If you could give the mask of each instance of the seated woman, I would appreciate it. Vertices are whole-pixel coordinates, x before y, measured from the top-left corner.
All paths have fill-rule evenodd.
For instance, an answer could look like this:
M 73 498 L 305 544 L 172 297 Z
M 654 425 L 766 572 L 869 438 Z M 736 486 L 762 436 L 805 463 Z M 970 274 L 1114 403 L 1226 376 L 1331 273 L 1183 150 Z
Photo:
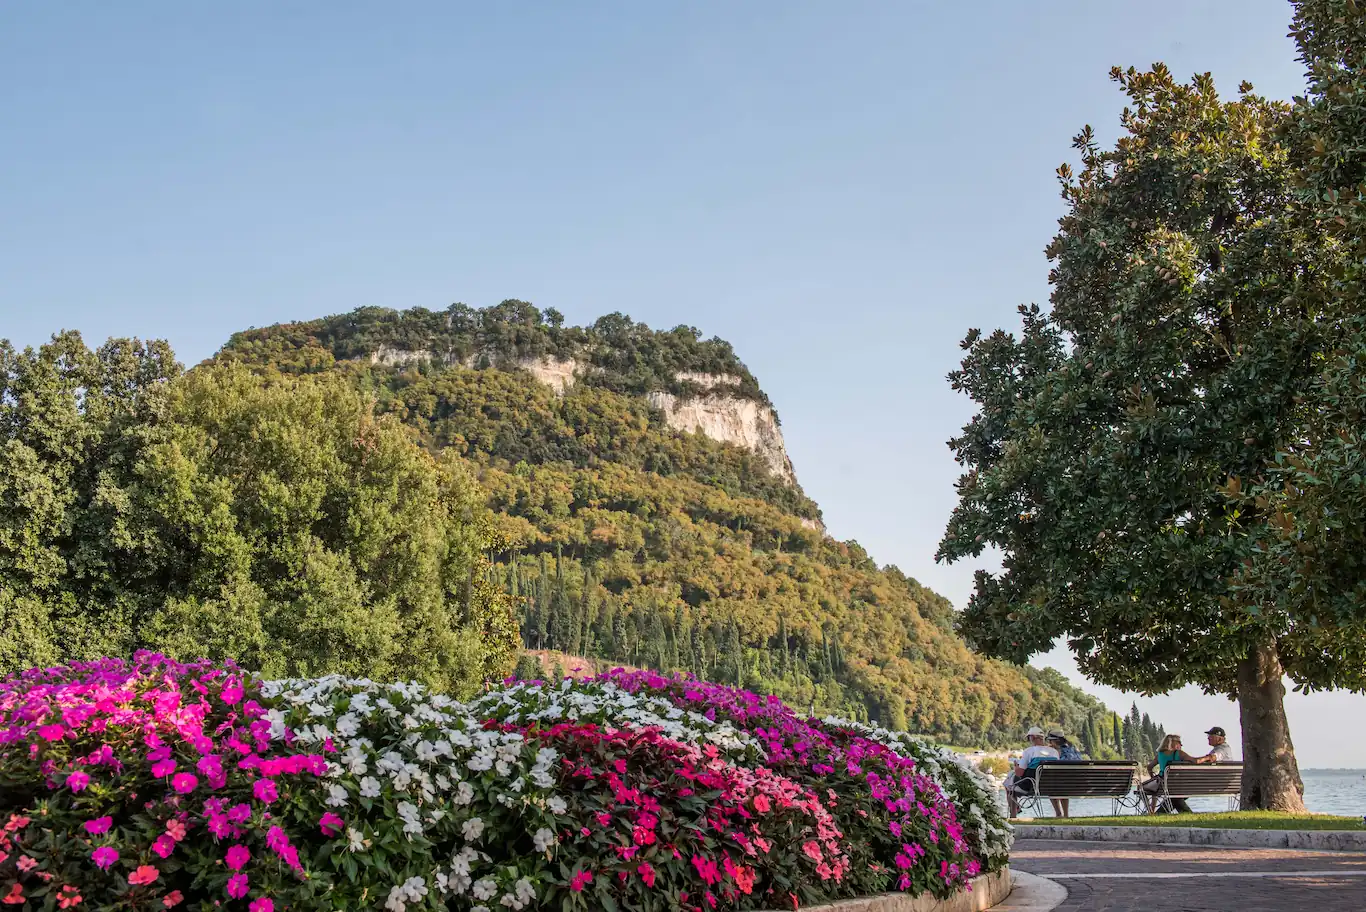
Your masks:
M 1179 735 L 1168 734 L 1163 740 L 1153 761 L 1148 764 L 1147 770 L 1150 777 L 1140 785 L 1140 790 L 1150 813 L 1156 813 L 1158 809 L 1158 797 L 1162 791 L 1162 776 L 1170 764 L 1177 762 L 1194 762 L 1194 758 L 1182 751 L 1182 740 Z M 1189 812 L 1189 807 L 1183 799 L 1175 799 L 1173 803 Z
M 1047 760 L 1041 762 L 1078 762 L 1084 759 L 1081 753 L 1066 737 L 1062 731 L 1054 730 L 1047 734 L 1047 744 L 1058 752 L 1058 761 Z M 1070 816 L 1070 799 L 1050 799 L 1057 817 L 1066 818 Z

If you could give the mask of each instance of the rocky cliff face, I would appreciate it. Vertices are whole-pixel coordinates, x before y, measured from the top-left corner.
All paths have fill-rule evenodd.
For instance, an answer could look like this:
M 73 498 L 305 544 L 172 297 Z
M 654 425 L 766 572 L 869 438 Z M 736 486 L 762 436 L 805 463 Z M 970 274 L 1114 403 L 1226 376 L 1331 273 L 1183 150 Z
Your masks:
M 795 483 L 795 475 L 776 417 L 771 409 L 752 400 L 710 392 L 723 384 L 718 381 L 707 385 L 708 393 L 698 397 L 682 398 L 667 392 L 652 392 L 647 395 L 651 404 L 662 411 L 669 426 L 683 432 L 700 432 L 713 439 L 747 448 L 763 457 L 775 474 L 789 483 Z

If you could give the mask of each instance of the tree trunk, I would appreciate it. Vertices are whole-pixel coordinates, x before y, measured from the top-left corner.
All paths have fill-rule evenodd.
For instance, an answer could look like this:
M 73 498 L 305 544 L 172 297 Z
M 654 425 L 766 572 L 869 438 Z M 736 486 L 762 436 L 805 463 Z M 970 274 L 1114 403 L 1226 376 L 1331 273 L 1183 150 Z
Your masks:
M 1284 705 L 1283 670 L 1275 642 L 1265 642 L 1257 645 L 1239 664 L 1237 671 L 1243 754 L 1241 806 L 1243 810 L 1270 810 L 1302 814 L 1306 812 L 1303 802 L 1303 786 L 1294 752 Z

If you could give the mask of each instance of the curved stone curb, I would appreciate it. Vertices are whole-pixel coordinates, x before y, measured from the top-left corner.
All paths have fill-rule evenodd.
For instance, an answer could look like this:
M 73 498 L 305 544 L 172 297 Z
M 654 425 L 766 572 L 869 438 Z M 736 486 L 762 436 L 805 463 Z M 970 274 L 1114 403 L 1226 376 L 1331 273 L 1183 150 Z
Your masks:
M 1020 871 L 1012 872 L 1013 888 L 1004 902 L 992 908 L 991 912 L 1050 912 L 1064 902 L 1068 896 L 1068 890 L 1060 884 L 1044 877 Z
M 927 893 L 913 896 L 905 893 L 897 893 L 842 901 L 837 903 L 808 907 L 808 912 L 983 912 L 997 906 L 1011 894 L 1012 873 L 1008 867 L 1000 871 L 973 879 L 970 883 L 971 891 L 962 891 L 947 899 L 938 899 Z M 1043 907 L 1020 907 L 1022 912 L 1045 912 L 1053 906 Z
M 1314 851 L 1366 852 L 1366 831 L 1288 831 L 1173 827 L 1056 825 L 1019 825 L 1014 828 L 1014 840 L 1068 840 L 1141 844 L 1211 846 L 1290 849 Z

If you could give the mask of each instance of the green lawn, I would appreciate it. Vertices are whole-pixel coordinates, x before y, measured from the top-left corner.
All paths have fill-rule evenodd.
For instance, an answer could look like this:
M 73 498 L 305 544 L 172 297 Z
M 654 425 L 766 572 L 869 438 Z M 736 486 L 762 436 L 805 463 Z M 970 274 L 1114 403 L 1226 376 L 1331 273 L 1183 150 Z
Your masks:
M 1012 821 L 1019 826 L 1065 824 L 1093 826 L 1148 826 L 1201 827 L 1229 829 L 1280 830 L 1366 830 L 1362 818 L 1325 815 L 1296 815 L 1263 811 L 1219 813 L 1136 815 L 1105 817 L 1076 817 L 1063 820 L 1051 817 Z

